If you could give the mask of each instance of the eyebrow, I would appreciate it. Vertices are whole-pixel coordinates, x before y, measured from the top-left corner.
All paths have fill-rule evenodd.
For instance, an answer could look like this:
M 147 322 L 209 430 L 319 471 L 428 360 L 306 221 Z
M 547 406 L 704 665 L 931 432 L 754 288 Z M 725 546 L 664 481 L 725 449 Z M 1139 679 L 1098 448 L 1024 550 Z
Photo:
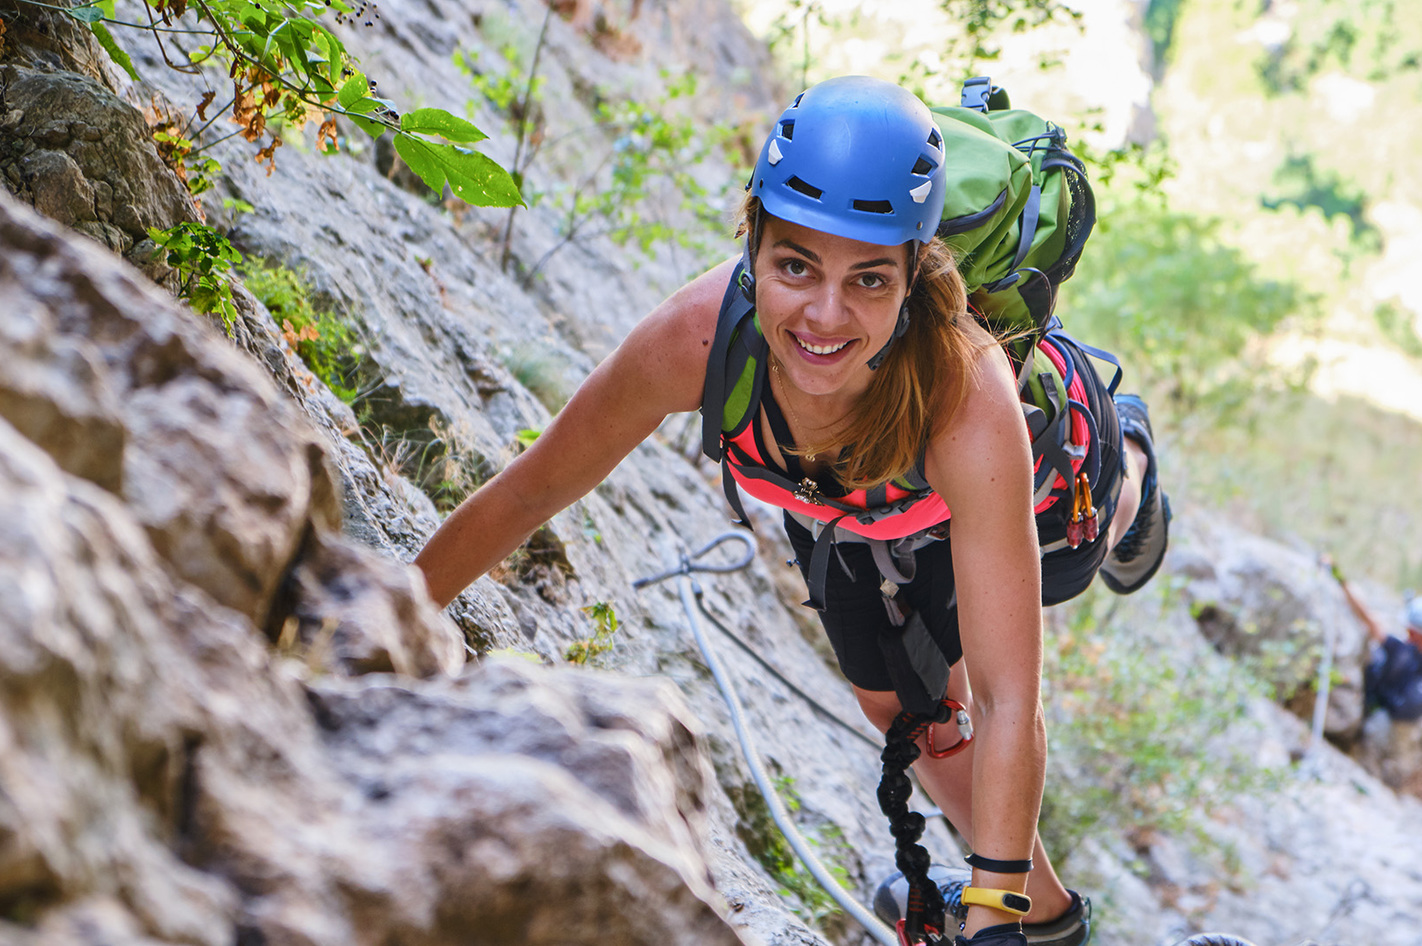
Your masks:
M 776 241 L 772 246 L 788 248 L 804 256 L 817 265 L 822 264 L 822 259 L 815 253 L 809 249 L 794 242 L 788 238 Z M 849 270 L 856 271 L 884 266 L 898 267 L 901 262 L 889 257 L 883 257 L 875 259 L 852 264 Z

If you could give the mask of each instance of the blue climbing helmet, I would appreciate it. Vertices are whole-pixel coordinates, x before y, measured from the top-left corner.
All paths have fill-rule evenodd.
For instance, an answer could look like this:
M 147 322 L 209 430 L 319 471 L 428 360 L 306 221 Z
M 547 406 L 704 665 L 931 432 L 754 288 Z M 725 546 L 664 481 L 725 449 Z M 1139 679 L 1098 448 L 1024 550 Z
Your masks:
M 779 218 L 823 232 L 880 245 L 902 245 L 914 239 L 926 244 L 934 237 L 941 217 L 945 193 L 943 138 L 928 108 L 912 93 L 890 82 L 865 76 L 847 76 L 826 80 L 801 93 L 780 117 L 763 147 L 750 183 L 751 194 L 759 198 L 765 211 Z
M 1422 596 L 1416 595 L 1409 595 L 1405 610 L 1407 624 L 1418 632 L 1422 632 Z

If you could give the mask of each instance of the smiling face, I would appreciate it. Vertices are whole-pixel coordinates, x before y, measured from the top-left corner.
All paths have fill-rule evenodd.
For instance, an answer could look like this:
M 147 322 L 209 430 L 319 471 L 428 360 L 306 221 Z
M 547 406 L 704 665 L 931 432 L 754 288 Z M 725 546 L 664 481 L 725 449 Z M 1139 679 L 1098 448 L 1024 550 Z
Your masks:
M 766 215 L 755 263 L 757 309 L 766 340 L 790 383 L 805 394 L 851 400 L 866 391 L 874 374 L 865 363 L 891 339 L 908 286 L 908 253 L 904 246 L 887 247 L 831 235 Z

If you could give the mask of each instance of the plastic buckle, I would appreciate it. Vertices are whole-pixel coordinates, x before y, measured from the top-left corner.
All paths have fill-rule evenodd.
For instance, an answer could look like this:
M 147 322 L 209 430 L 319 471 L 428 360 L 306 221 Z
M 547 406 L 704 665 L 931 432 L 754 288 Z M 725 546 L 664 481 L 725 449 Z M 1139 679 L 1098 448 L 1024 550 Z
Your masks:
M 960 107 L 987 112 L 993 89 L 990 78 L 985 75 L 966 79 L 963 86 L 960 99 Z

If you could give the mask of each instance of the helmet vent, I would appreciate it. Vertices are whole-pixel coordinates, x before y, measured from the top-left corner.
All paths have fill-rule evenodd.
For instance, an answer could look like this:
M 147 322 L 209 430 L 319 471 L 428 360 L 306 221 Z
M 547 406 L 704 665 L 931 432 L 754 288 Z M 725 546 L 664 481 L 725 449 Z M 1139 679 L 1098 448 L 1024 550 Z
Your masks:
M 794 127 L 795 121 L 782 121 L 780 124 L 780 133 L 782 137 L 788 140 L 793 140 Z
M 786 182 L 786 186 L 817 201 L 823 194 L 823 190 L 812 185 L 804 181 L 797 176 L 792 176 Z
M 891 202 L 886 200 L 860 200 L 856 199 L 851 203 L 854 210 L 871 213 L 882 214 L 893 214 L 893 208 Z
M 912 171 L 913 175 L 927 175 L 933 170 L 935 166 L 920 155 Z
M 928 144 L 936 150 L 941 152 L 943 149 L 941 133 L 935 126 L 930 132 L 928 139 Z

